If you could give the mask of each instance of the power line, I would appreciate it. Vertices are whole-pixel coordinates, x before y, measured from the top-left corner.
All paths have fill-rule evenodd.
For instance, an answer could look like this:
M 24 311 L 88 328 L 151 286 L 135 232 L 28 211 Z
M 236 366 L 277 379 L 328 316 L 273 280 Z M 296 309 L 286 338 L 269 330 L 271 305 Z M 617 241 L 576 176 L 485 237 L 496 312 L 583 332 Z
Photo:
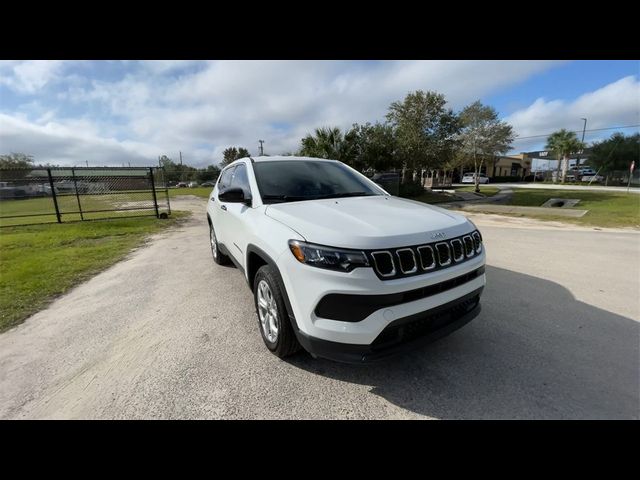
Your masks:
M 640 127 L 640 123 L 636 125 L 632 125 L 615 127 L 602 128 L 594 129 L 589 129 L 585 130 L 587 132 L 622 129 Z M 522 139 L 536 138 L 543 137 L 547 137 L 553 133 L 536 135 L 521 137 L 516 137 L 514 141 Z M 571 131 L 574 133 L 579 133 L 584 130 L 577 130 L 579 131 Z

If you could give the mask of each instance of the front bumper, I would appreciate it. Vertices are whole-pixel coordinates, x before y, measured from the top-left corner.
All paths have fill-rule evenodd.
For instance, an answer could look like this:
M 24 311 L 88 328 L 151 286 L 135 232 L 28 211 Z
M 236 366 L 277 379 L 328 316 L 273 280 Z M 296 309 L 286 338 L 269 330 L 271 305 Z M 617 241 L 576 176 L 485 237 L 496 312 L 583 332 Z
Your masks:
M 302 339 L 301 343 L 305 344 L 304 337 L 338 343 L 370 346 L 389 325 L 401 319 L 433 310 L 445 304 L 456 301 L 483 287 L 486 282 L 484 272 L 459 285 L 454 280 L 477 270 L 486 265 L 484 248 L 482 253 L 460 264 L 421 275 L 383 281 L 378 278 L 371 268 L 358 268 L 349 273 L 321 269 L 299 263 L 288 250 L 276 260 L 288 296 L 294 329 L 298 330 Z M 359 314 L 348 321 L 341 321 L 339 316 L 327 314 L 327 310 L 318 307 L 323 298 L 334 294 L 347 301 L 341 305 L 356 305 L 360 302 L 348 300 L 356 296 L 371 299 L 377 296 L 386 300 L 380 302 L 375 310 L 369 308 L 377 302 L 367 302 L 366 306 L 370 311 L 359 307 Z M 393 304 L 385 303 L 388 298 L 402 297 L 401 302 Z M 443 291 L 433 288 L 445 283 L 449 288 Z M 413 294 L 422 291 L 420 295 Z
M 417 348 L 447 335 L 469 322 L 479 314 L 481 309 L 480 302 L 482 287 L 458 299 L 447 303 L 431 310 L 395 320 L 388 325 L 370 345 L 348 344 L 324 340 L 306 335 L 300 331 L 296 332 L 298 339 L 303 347 L 314 356 L 347 363 L 369 363 L 381 360 L 404 351 Z

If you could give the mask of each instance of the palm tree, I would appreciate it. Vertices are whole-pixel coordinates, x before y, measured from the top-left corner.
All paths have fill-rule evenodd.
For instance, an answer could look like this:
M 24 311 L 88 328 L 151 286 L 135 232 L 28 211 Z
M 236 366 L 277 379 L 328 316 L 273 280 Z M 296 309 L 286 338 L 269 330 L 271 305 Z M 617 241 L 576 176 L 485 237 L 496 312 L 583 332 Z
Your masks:
M 562 129 L 551 134 L 547 140 L 546 149 L 552 151 L 559 160 L 557 169 L 556 182 L 562 166 L 562 183 L 564 183 L 568 166 L 568 160 L 571 153 L 576 152 L 584 148 L 584 144 L 579 140 L 574 132 L 568 131 L 566 129 Z
M 348 161 L 351 151 L 351 142 L 347 141 L 339 127 L 322 127 L 316 128 L 313 135 L 309 134 L 302 140 L 302 147 L 300 151 L 300 155 L 333 159 L 344 161 Z

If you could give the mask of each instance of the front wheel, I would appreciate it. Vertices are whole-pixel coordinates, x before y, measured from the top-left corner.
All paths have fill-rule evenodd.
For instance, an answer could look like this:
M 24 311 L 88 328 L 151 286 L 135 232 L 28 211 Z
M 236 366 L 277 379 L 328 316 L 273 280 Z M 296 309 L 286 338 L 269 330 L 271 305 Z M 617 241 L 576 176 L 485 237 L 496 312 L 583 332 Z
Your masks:
M 229 258 L 225 255 L 221 253 L 219 247 L 213 226 L 209 223 L 210 231 L 210 244 L 213 258 L 215 263 L 219 265 L 226 265 L 230 263 Z
M 265 264 L 257 272 L 254 279 L 254 297 L 259 326 L 264 343 L 271 352 L 281 358 L 291 355 L 301 349 L 288 317 L 280 282 L 275 268 Z

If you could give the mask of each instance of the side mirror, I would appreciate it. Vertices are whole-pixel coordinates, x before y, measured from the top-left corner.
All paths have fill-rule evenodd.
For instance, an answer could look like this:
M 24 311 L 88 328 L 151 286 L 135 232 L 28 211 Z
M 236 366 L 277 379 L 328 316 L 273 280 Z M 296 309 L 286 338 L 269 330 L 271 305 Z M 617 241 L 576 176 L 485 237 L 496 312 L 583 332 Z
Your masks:
M 240 188 L 230 188 L 218 194 L 218 197 L 220 201 L 228 203 L 242 203 L 247 205 L 251 205 L 252 198 L 251 195 L 244 196 L 244 191 Z

